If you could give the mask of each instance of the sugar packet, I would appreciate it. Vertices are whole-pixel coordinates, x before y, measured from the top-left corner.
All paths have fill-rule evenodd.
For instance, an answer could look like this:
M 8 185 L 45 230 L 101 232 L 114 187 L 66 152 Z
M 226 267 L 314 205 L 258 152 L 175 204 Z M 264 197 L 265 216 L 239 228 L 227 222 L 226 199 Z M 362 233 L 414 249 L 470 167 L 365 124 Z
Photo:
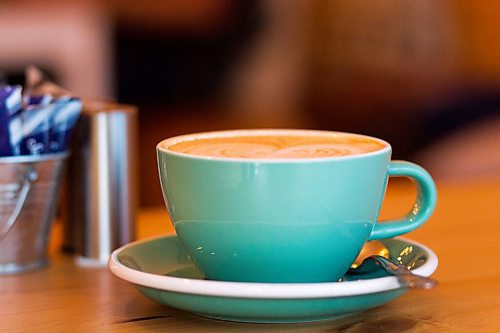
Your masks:
M 35 155 L 62 152 L 68 149 L 72 131 L 79 117 L 82 107 L 82 100 L 74 96 L 69 92 L 45 78 L 42 72 L 31 66 L 26 73 L 26 86 L 22 95 L 22 86 L 0 86 L 0 156 Z

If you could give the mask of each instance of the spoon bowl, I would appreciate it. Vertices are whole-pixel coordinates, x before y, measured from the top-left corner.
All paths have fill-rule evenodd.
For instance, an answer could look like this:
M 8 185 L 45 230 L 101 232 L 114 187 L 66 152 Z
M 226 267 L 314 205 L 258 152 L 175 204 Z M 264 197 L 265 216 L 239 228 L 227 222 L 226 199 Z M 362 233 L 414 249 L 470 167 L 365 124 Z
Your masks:
M 367 257 L 374 255 L 378 255 L 385 258 L 389 258 L 389 250 L 384 244 L 379 241 L 369 241 L 365 243 L 358 256 L 353 263 L 350 268 L 355 269 L 359 267 Z
M 376 254 L 372 254 L 364 258 L 363 259 L 360 265 L 352 265 L 348 272 L 348 275 L 355 275 L 371 273 L 379 269 L 381 269 L 390 275 L 393 275 L 397 277 L 400 284 L 409 288 L 413 288 L 432 289 L 437 283 L 435 279 L 414 274 L 410 269 L 412 267 L 421 260 L 425 260 L 424 253 L 417 253 L 411 261 L 405 266 L 399 263 L 392 261 L 388 257 Z M 364 254 L 368 253 L 367 249 Z

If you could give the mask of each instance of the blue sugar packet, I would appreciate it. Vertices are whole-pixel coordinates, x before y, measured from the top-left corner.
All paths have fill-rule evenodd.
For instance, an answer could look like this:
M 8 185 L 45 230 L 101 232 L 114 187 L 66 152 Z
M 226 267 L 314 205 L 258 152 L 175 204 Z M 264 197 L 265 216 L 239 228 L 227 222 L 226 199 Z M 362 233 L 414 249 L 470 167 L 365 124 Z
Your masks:
M 69 97 L 61 97 L 54 101 L 53 105 L 55 105 L 56 109 L 51 120 L 51 126 L 49 132 L 49 149 L 51 153 L 61 152 L 68 149 L 72 132 L 79 117 L 82 109 L 82 102 L 79 98 Z
M 47 105 L 51 103 L 53 99 L 53 96 L 48 94 L 44 95 L 30 96 L 26 96 L 24 99 L 25 104 L 30 105 L 40 105 L 42 106 Z
M 50 101 L 47 105 L 41 104 L 27 106 L 22 116 L 22 120 L 24 135 L 21 145 L 21 154 L 26 155 L 35 155 L 62 152 L 68 149 L 72 131 L 78 119 L 82 109 L 82 101 L 78 98 L 64 96 Z
M 52 104 L 47 105 L 31 105 L 26 107 L 21 116 L 23 132 L 23 137 L 21 141 L 20 149 L 22 155 L 36 155 L 50 153 L 49 144 L 49 132 L 51 125 L 51 120 L 55 111 L 56 106 Z
M 0 156 L 11 156 L 20 154 L 20 146 L 23 135 L 22 124 L 20 116 L 22 109 L 22 86 L 0 86 Z
M 46 79 L 42 72 L 31 66 L 26 72 L 26 86 L 22 97 L 22 86 L 0 86 L 0 156 L 31 155 L 36 155 L 62 152 L 68 149 L 72 130 L 78 119 L 83 105 L 79 98 L 71 97 L 71 93 Z
M 61 152 L 68 149 L 72 130 L 78 120 L 82 107 L 82 101 L 78 98 L 72 97 L 70 92 L 48 80 L 40 70 L 34 67 L 28 67 L 26 71 L 26 85 L 24 101 L 27 106 L 23 117 L 24 139 L 21 147 L 23 154 L 41 154 Z

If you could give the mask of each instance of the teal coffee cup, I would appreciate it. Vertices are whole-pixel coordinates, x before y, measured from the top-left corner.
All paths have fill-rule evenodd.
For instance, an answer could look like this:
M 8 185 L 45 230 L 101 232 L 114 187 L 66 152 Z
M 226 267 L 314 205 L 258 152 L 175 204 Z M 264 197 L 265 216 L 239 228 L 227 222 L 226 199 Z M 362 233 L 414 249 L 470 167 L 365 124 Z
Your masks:
M 366 241 L 397 236 L 415 229 L 423 224 L 433 212 L 436 204 L 436 189 L 432 178 L 422 167 L 409 162 L 391 160 L 391 145 L 380 139 L 348 133 L 306 130 L 237 130 L 191 134 L 167 139 L 156 145 L 161 186 L 167 207 L 179 239 L 203 274 L 209 279 L 225 281 L 264 282 L 327 282 L 336 281 L 343 276 L 357 256 Z M 392 177 L 409 177 L 415 181 L 417 189 L 416 201 L 408 214 L 403 219 L 377 222 L 388 179 Z

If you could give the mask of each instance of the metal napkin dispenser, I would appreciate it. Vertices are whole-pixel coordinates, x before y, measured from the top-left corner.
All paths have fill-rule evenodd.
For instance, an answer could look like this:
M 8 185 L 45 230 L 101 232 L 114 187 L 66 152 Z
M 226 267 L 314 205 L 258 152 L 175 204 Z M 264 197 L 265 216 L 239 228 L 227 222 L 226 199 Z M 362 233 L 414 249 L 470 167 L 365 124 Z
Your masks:
M 105 265 L 112 251 L 118 247 L 134 240 L 138 188 L 137 183 L 137 110 L 135 106 L 96 102 L 87 103 L 84 106 L 80 120 L 76 127 L 72 141 L 72 152 L 68 162 L 67 176 L 63 198 L 62 211 L 64 226 L 63 249 L 67 251 L 73 251 L 80 255 L 79 260 L 83 263 Z

